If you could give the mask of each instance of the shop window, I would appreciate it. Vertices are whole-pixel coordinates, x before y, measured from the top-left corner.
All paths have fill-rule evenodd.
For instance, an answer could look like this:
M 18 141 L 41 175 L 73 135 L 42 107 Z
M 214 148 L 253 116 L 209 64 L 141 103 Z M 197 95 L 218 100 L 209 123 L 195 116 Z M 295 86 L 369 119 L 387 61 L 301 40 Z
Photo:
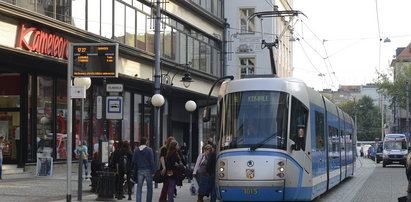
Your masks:
M 57 79 L 57 83 L 56 100 L 57 111 L 55 133 L 56 131 L 56 149 L 57 153 L 56 158 L 59 159 L 66 159 L 67 155 L 67 150 L 66 152 L 67 144 L 67 90 L 67 84 L 66 80 Z
M 142 102 L 142 96 L 138 94 L 134 94 L 134 110 L 133 114 L 134 118 L 134 141 L 135 143 L 139 142 L 141 135 L 141 124 L 142 126 L 141 119 L 142 111 L 143 107 Z M 135 145 L 137 145 L 136 143 Z
M 143 133 L 142 135 L 148 139 L 151 145 L 154 143 L 152 135 L 152 122 L 151 124 L 152 119 L 152 115 L 153 107 L 151 103 L 151 97 L 146 97 L 145 95 L 144 100 L 144 104 L 143 111 L 144 109 L 143 120 Z
M 52 105 L 53 89 L 53 80 L 51 77 L 39 76 L 37 78 L 37 121 L 36 119 L 37 127 L 37 157 L 53 157 L 53 150 L 54 146 L 53 143 L 54 141 L 52 129 L 53 117 Z
M 150 20 L 147 20 L 146 25 L 146 50 L 149 52 L 154 53 L 154 27 L 151 23 Z

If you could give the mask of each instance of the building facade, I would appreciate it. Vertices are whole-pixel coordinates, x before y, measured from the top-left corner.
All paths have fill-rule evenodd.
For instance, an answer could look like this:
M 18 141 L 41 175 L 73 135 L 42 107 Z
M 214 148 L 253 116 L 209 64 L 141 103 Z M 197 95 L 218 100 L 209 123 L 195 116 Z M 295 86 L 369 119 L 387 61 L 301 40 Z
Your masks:
M 276 72 L 279 77 L 288 77 L 292 76 L 292 55 L 293 49 L 292 42 L 289 41 L 291 35 L 292 28 L 286 26 L 290 18 L 287 17 L 265 18 L 261 21 L 256 17 L 249 19 L 252 14 L 258 12 L 280 10 L 280 11 L 291 10 L 292 1 L 288 0 L 274 1 L 276 0 L 257 0 L 253 1 L 241 0 L 225 0 L 225 16 L 229 25 L 227 33 L 227 74 L 232 75 L 236 78 L 241 78 L 246 75 L 261 74 L 272 74 L 270 57 L 275 57 Z M 274 48 L 274 56 L 270 56 L 269 51 L 267 48 L 262 49 L 262 39 L 269 43 L 273 43 L 276 37 L 280 37 L 282 31 L 286 31 L 279 40 L 278 48 Z
M 4 153 L 4 162 L 22 167 L 35 162 L 38 156 L 53 157 L 55 162 L 64 162 L 67 155 L 66 144 L 73 144 L 73 148 L 79 144 L 80 117 L 79 100 L 73 100 L 73 142 L 67 143 L 67 63 L 69 43 L 119 43 L 118 77 L 105 79 L 108 84 L 123 84 L 124 89 L 119 96 L 123 96 L 123 120 L 108 120 L 107 133 L 103 132 L 103 120 L 97 115 L 101 113 L 96 97 L 108 95 L 103 84 L 103 79 L 93 78 L 85 103 L 84 139 L 90 149 L 99 139 L 120 141 L 122 140 L 137 144 L 140 137 L 145 136 L 150 140 L 150 145 L 155 146 L 153 119 L 153 107 L 150 100 L 154 90 L 153 84 L 154 64 L 154 25 L 155 1 L 134 0 L 62 0 L 47 1 L 3 0 L 0 4 L 0 54 L 2 59 L 0 63 L 0 135 L 5 136 L 9 143 Z M 222 38 L 224 28 L 223 13 L 223 5 L 221 0 L 187 0 L 183 1 L 175 0 L 162 4 L 161 33 L 161 93 L 165 97 L 166 103 L 161 109 L 160 125 L 161 129 L 160 139 L 161 143 L 169 136 L 174 136 L 181 144 L 189 141 L 189 114 L 184 107 L 185 101 L 194 100 L 199 108 L 194 112 L 193 133 L 193 157 L 198 153 L 203 140 L 212 135 L 213 122 L 202 124 L 199 113 L 206 102 L 208 93 L 214 81 L 223 75 L 222 52 Z M 180 81 L 186 71 L 190 73 L 194 81 L 186 88 Z

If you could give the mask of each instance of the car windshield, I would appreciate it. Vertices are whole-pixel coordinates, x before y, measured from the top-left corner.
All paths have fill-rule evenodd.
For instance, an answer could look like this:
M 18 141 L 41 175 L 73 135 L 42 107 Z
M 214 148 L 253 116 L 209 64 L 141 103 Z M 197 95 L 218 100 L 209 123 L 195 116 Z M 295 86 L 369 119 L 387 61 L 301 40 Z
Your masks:
M 288 106 L 289 94 L 281 92 L 259 91 L 248 91 L 246 92 L 242 92 L 232 93 L 225 96 L 220 104 L 221 109 L 221 150 L 235 148 L 244 148 L 251 147 L 264 141 L 264 144 L 259 147 L 286 149 L 288 117 Z
M 389 150 L 402 150 L 407 149 L 406 142 L 404 141 L 386 141 L 384 144 L 384 149 Z

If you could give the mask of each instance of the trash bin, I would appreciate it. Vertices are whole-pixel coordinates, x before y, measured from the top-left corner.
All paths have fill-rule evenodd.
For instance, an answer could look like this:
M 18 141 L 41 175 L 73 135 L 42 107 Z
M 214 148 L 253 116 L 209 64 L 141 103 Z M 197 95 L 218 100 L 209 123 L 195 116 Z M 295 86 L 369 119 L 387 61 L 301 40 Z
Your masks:
M 113 199 L 115 191 L 115 172 L 105 171 L 98 171 L 97 173 L 99 177 L 98 176 L 97 186 L 97 190 L 98 198 L 95 200 Z

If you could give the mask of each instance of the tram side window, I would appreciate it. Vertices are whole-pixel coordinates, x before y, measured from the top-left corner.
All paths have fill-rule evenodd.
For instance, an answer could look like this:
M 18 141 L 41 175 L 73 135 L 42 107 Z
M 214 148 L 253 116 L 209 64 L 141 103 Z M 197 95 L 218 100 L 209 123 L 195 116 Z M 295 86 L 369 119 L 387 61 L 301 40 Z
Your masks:
M 329 134 L 328 133 L 329 139 L 329 147 L 330 157 L 333 159 L 338 157 L 340 155 L 338 154 L 339 148 L 339 141 L 338 132 L 339 132 L 337 128 L 330 126 L 328 126 L 328 130 Z
M 294 141 L 295 145 L 293 149 L 299 150 L 301 149 L 305 151 L 306 132 L 306 128 L 308 113 L 308 109 L 303 105 L 304 104 L 294 97 L 292 97 L 291 121 L 290 130 L 290 139 Z
M 317 151 L 323 151 L 324 149 L 324 114 L 316 111 L 315 114 L 315 119 L 316 143 L 316 147 Z

